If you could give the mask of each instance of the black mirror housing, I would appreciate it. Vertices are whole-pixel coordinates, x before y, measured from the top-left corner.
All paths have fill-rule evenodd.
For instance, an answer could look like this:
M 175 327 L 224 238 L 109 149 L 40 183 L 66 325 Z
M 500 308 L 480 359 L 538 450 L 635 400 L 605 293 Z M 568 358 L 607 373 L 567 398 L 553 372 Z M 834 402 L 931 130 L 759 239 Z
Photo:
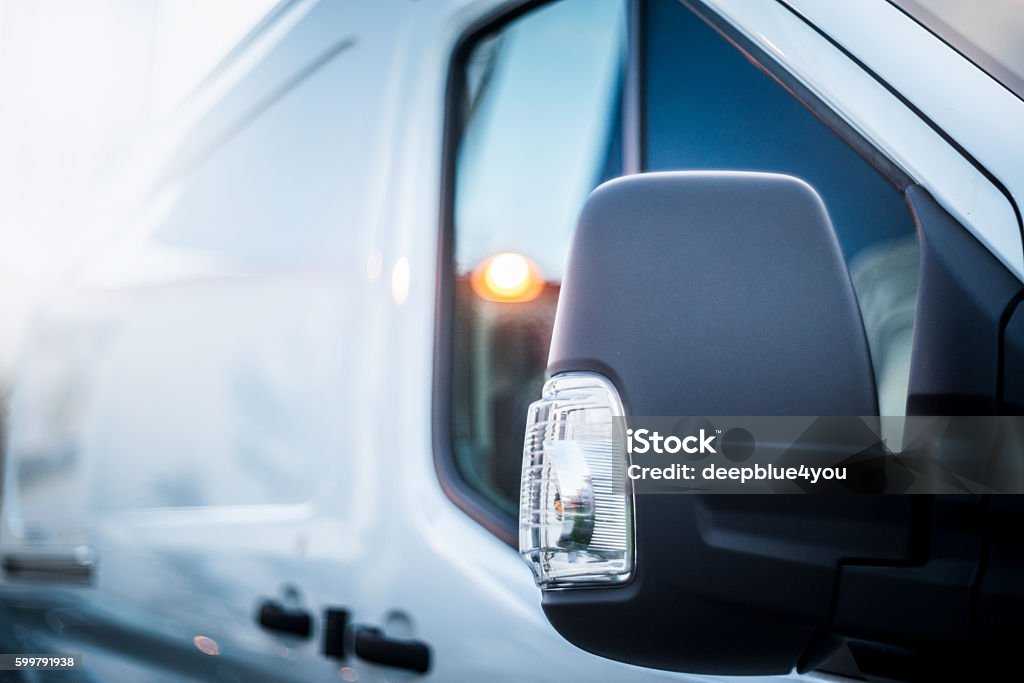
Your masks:
M 633 415 L 873 415 L 878 413 L 875 385 L 861 315 L 833 227 L 820 197 L 808 184 L 787 175 L 740 172 L 670 172 L 628 176 L 605 183 L 589 196 L 579 220 L 560 297 L 548 367 L 550 374 L 571 370 L 600 371 L 614 381 Z
M 635 416 L 774 415 L 878 415 L 874 378 L 860 312 L 834 230 L 820 196 L 804 182 L 785 175 L 739 172 L 672 172 L 629 176 L 601 185 L 588 199 L 580 217 L 559 302 L 548 372 L 599 372 L 616 384 L 627 414 Z M 918 512 L 913 497 L 852 497 L 692 495 L 639 495 L 634 500 L 635 574 L 621 587 L 545 591 L 542 605 L 551 623 L 566 639 L 596 654 L 649 667 L 715 674 L 783 674 L 819 655 L 829 622 L 837 573 L 842 562 L 889 563 L 906 561 L 913 553 L 912 522 Z

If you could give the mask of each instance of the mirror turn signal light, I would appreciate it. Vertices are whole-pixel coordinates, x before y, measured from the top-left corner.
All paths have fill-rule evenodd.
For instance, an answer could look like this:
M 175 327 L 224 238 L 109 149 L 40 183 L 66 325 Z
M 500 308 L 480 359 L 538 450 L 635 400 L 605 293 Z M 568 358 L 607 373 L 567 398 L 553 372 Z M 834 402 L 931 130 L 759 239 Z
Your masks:
M 554 375 L 544 386 L 542 397 L 528 409 L 521 484 L 519 553 L 531 568 L 538 585 L 545 589 L 624 584 L 630 580 L 634 569 L 632 483 L 626 475 L 629 464 L 624 448 L 615 448 L 615 420 L 625 414 L 615 386 L 601 375 L 580 372 Z

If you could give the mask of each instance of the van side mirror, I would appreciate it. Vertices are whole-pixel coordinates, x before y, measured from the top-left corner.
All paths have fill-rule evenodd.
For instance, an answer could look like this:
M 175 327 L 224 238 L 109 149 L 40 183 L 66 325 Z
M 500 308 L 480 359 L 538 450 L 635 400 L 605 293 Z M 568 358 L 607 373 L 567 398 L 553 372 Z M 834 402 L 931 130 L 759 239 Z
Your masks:
M 873 415 L 878 413 L 875 385 L 861 315 L 835 233 L 821 199 L 809 185 L 791 176 L 738 172 L 672 172 L 627 176 L 604 184 L 589 196 L 579 219 L 560 296 L 549 361 L 549 374 L 586 370 L 604 373 L 614 381 L 633 415 Z
M 587 373 L 606 379 L 617 391 L 627 416 L 878 415 L 876 390 L 861 316 L 834 230 L 821 199 L 809 185 L 789 176 L 742 172 L 672 172 L 630 176 L 606 183 L 592 193 L 581 214 L 560 296 L 549 363 L 550 374 Z M 639 495 L 632 498 L 632 556 L 619 563 L 616 584 L 545 589 L 542 607 L 553 626 L 571 642 L 595 654 L 654 668 L 717 674 L 780 674 L 814 665 L 839 642 L 829 636 L 837 578 L 843 564 L 892 566 L 913 556 L 916 506 L 913 496 Z M 522 544 L 531 545 L 531 517 L 521 517 Z M 591 529 L 576 529 L 583 542 L 598 535 Z M 556 502 L 560 514 L 569 502 L 565 497 Z

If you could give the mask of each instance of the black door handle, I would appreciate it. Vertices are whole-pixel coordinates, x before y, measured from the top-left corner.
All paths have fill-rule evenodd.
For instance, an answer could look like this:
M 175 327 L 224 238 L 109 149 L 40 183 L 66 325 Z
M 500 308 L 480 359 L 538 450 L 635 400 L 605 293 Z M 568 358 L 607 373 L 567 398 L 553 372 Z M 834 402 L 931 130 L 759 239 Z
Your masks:
M 3 571 L 10 578 L 41 579 L 58 582 L 89 583 L 93 577 L 96 565 L 95 551 L 88 547 L 83 547 L 72 552 L 52 551 L 15 552 L 4 554 L 2 560 Z
M 425 674 L 429 669 L 431 649 L 423 642 L 412 640 L 402 640 L 387 638 L 380 629 L 363 626 L 355 626 L 354 643 L 355 654 L 365 660 L 390 667 L 401 668 Z
M 289 608 L 276 601 L 266 600 L 260 604 L 257 617 L 258 622 L 264 629 L 292 635 L 303 638 L 308 638 L 312 633 L 312 617 L 309 612 L 301 608 Z

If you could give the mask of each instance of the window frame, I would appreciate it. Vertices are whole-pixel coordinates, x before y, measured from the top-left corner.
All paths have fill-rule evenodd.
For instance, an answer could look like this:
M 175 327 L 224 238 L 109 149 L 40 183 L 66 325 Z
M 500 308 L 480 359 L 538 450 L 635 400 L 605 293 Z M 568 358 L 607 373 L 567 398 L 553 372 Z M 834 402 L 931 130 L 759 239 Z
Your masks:
M 454 42 L 450 55 L 445 83 L 441 162 L 441 171 L 435 293 L 432 401 L 432 433 L 434 466 L 442 490 L 455 505 L 500 540 L 514 549 L 518 547 L 518 519 L 510 518 L 463 478 L 457 467 L 452 440 L 452 395 L 454 356 L 454 311 L 455 305 L 454 224 L 457 151 L 464 124 L 461 118 L 461 99 L 466 87 L 464 67 L 475 43 L 527 13 L 557 0 L 521 0 L 484 14 L 465 29 Z M 915 181 L 765 51 L 742 34 L 701 0 L 678 0 L 684 9 L 693 13 L 801 104 L 902 193 Z M 627 45 L 622 94 L 622 160 L 623 176 L 645 171 L 644 146 L 646 122 L 643 54 L 645 43 L 643 30 L 647 0 L 627 0 Z

